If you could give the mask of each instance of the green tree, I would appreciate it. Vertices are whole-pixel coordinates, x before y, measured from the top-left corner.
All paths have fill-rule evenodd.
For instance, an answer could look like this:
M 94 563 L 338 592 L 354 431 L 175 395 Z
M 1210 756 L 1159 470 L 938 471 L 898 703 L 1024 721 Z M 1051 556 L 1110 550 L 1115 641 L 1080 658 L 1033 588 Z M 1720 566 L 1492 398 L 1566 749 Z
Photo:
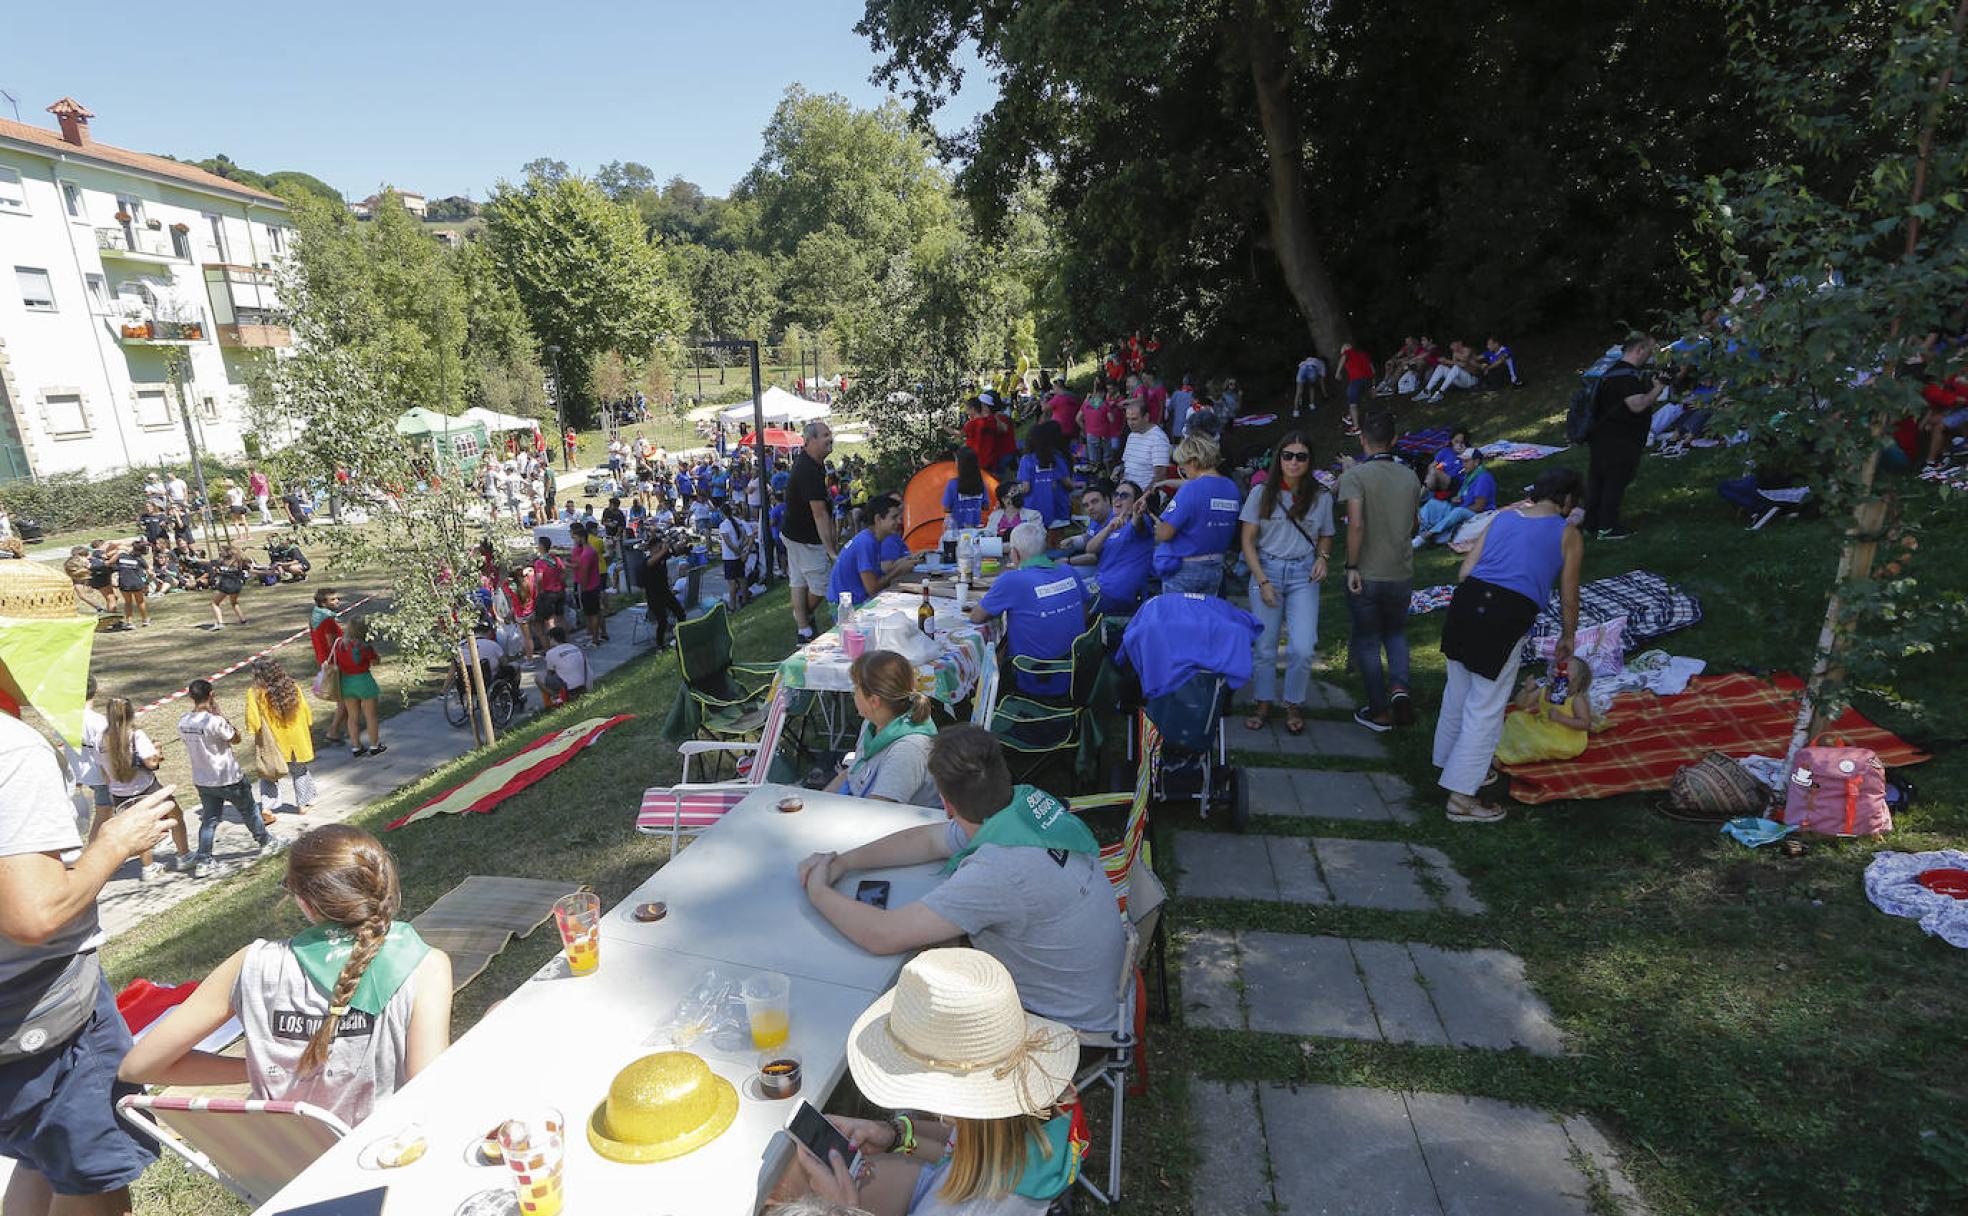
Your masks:
M 559 365 L 567 381 L 574 418 L 597 417 L 587 390 L 594 362 L 610 350 L 636 361 L 646 358 L 660 337 L 680 333 L 688 305 L 660 249 L 647 243 L 637 213 L 608 199 L 592 182 L 575 176 L 554 181 L 535 176 L 518 186 L 501 182 L 485 208 L 485 242 L 513 287 L 538 339 L 560 346 Z
M 636 162 L 611 161 L 598 168 L 594 182 L 612 201 L 621 202 L 632 201 L 633 196 L 655 188 L 655 174 L 648 167 Z
M 1961 638 L 1968 605 L 1922 581 L 1918 530 L 1901 518 L 1896 495 L 1882 494 L 1875 479 L 1891 427 L 1920 409 L 1917 374 L 1944 375 L 1963 367 L 1960 358 L 1926 351 L 1928 333 L 1959 330 L 1968 278 L 1968 162 L 1959 153 L 1968 128 L 1958 90 L 1968 70 L 1968 0 L 1894 0 L 1878 22 L 1857 19 L 1850 8 L 1803 3 L 1768 23 L 1746 4 L 1734 7 L 1732 50 L 1769 124 L 1797 153 L 1688 184 L 1703 239 L 1691 242 L 1690 272 L 1715 300 L 1737 284 L 1752 283 L 1713 329 L 1708 372 L 1728 386 L 1729 421 L 1747 428 L 1760 449 L 1813 470 L 1811 485 L 1844 534 L 1840 558 L 1825 589 L 1828 599 L 1798 730 L 1799 743 L 1829 720 L 1861 689 L 1898 700 L 1894 682 L 1919 658 Z M 1792 47 L 1816 47 L 1808 71 L 1793 62 Z
M 465 332 L 463 358 L 466 368 L 469 404 L 523 417 L 542 419 L 551 417 L 544 391 L 545 375 L 537 346 L 516 293 L 482 243 L 472 242 L 461 246 L 450 255 L 450 269 L 460 282 L 465 305 Z

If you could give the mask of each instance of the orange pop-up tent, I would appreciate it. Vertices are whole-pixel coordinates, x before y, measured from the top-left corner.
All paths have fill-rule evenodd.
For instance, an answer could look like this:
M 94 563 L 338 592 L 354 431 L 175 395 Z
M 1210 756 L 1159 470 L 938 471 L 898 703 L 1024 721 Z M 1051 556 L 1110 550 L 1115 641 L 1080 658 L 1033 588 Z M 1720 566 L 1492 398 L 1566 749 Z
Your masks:
M 929 465 L 913 476 L 903 492 L 903 538 L 911 552 L 926 552 L 936 547 L 939 541 L 945 516 L 943 502 L 945 487 L 957 474 L 955 460 L 944 460 Z M 987 472 L 982 474 L 987 490 L 986 512 L 995 508 L 998 480 Z

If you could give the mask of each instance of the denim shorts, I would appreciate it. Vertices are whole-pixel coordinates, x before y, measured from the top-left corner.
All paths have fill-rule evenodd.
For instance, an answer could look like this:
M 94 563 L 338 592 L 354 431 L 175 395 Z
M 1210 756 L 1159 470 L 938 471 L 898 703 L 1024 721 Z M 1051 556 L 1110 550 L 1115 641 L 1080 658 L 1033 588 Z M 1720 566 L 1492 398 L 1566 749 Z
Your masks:
M 106 1193 L 131 1184 L 156 1157 L 156 1148 L 127 1130 L 115 1113 L 115 1102 L 123 1096 L 142 1092 L 141 1086 L 116 1081 L 116 1072 L 133 1041 L 116 1007 L 108 982 L 100 981 L 95 1010 L 80 1032 L 64 1046 L 0 1066 L 0 1156 L 12 1158 L 44 1175 L 55 1194 L 76 1196 Z

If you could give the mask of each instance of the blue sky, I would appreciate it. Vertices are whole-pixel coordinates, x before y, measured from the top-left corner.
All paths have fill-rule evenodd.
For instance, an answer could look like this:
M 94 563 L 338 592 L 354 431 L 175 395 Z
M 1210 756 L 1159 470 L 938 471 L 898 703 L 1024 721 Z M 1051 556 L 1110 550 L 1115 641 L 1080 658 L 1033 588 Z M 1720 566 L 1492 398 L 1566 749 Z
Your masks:
M 611 159 L 641 161 L 663 179 L 677 173 L 723 195 L 757 157 L 759 134 L 788 83 L 876 105 L 885 93 L 868 80 L 876 59 L 852 27 L 863 12 L 858 0 L 725 0 L 721 3 L 494 0 L 469 6 L 348 0 L 332 5 L 142 6 L 82 17 L 58 4 L 10 2 L 0 38 L 0 88 L 17 97 L 22 121 L 52 127 L 43 107 L 68 94 L 93 110 L 95 137 L 122 147 L 194 158 L 225 153 L 248 169 L 309 171 L 354 199 L 387 182 L 434 197 L 467 193 L 482 200 L 494 182 L 538 155 L 555 157 L 584 173 Z M 963 93 L 937 120 L 945 130 L 967 122 L 991 98 L 988 80 L 972 71 Z M 566 26 L 541 23 L 548 13 L 571 17 Z

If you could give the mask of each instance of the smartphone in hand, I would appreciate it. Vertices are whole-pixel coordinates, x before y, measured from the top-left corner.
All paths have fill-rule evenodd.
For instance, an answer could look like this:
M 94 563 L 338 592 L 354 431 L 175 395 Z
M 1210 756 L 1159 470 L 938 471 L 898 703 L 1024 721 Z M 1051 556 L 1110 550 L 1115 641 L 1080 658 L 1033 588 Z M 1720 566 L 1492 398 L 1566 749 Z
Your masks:
M 828 1162 L 830 1150 L 839 1153 L 851 1175 L 858 1175 L 861 1164 L 861 1158 L 846 1137 L 809 1102 L 802 1101 L 791 1117 L 787 1129 L 792 1137 L 811 1151 L 823 1163 Z

